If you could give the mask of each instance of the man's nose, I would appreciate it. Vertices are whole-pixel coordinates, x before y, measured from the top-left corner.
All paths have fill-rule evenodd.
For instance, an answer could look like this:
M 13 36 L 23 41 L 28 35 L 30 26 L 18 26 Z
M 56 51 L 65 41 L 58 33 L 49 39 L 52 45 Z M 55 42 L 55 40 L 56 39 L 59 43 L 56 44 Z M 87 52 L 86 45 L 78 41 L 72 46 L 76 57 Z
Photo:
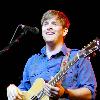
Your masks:
M 46 29 L 48 30 L 49 31 L 50 31 L 54 29 L 50 27 Z

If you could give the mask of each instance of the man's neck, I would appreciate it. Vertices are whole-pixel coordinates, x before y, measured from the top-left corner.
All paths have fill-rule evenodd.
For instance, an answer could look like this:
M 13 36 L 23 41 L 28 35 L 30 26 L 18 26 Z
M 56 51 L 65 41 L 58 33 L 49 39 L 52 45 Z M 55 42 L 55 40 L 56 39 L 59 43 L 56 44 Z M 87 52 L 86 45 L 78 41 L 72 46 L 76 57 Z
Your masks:
M 51 56 L 56 54 L 60 52 L 63 45 L 63 43 L 58 43 L 60 44 L 56 44 L 50 45 L 46 44 L 46 53 L 49 59 L 50 59 Z

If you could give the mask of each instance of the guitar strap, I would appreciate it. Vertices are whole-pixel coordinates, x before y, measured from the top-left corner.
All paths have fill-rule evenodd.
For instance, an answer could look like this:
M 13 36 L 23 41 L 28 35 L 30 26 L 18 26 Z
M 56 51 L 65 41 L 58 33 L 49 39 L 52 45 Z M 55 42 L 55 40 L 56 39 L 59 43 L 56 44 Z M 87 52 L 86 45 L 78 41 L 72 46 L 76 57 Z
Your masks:
M 65 56 L 63 58 L 61 64 L 61 70 L 65 67 L 68 62 L 71 50 L 70 48 L 67 48 L 67 52 Z M 64 79 L 64 77 L 62 77 L 60 81 L 62 84 L 62 82 Z
M 65 67 L 68 61 L 70 55 L 71 49 L 69 48 L 67 48 L 67 52 L 65 56 L 63 58 L 61 64 L 61 69 Z

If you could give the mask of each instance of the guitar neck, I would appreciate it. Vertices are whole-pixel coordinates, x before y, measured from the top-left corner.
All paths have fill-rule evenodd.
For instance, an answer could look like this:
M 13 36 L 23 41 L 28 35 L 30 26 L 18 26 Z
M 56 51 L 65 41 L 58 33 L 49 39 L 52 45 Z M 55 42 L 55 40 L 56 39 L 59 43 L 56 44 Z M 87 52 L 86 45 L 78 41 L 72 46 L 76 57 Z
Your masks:
M 62 66 L 62 67 L 58 73 L 51 79 L 48 83 L 53 86 L 60 80 L 61 80 L 66 73 L 69 68 L 73 65 L 74 65 L 74 63 L 78 61 L 79 58 L 78 53 L 77 54 L 73 59 L 73 60 L 68 62 L 65 66 Z

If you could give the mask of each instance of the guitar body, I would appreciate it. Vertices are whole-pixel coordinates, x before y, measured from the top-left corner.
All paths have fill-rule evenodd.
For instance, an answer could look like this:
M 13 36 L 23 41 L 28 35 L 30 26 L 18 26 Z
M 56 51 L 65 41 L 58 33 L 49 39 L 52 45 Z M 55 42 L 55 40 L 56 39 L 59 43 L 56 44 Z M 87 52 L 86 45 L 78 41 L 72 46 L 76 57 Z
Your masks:
M 22 97 L 23 99 L 21 100 L 38 100 L 38 98 L 37 99 L 33 97 L 37 97 L 38 95 L 38 93 L 40 93 L 44 86 L 45 82 L 42 78 L 39 78 L 37 79 L 36 80 L 33 84 L 31 88 L 27 91 L 23 92 L 23 96 Z M 39 97 L 39 100 L 49 100 L 49 96 L 48 96 L 44 94 L 40 99 Z

